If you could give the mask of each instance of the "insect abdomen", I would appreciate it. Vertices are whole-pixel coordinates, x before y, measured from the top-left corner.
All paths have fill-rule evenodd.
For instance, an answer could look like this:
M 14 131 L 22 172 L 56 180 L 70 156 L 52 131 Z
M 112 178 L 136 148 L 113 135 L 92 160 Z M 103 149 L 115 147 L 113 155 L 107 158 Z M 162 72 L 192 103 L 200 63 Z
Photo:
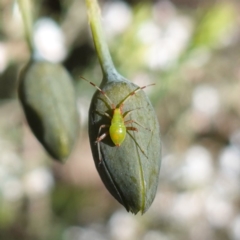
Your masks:
M 124 141 L 126 134 L 126 129 L 125 125 L 119 124 L 111 124 L 110 128 L 109 129 L 110 136 L 113 142 L 116 146 L 120 146 L 123 141 Z

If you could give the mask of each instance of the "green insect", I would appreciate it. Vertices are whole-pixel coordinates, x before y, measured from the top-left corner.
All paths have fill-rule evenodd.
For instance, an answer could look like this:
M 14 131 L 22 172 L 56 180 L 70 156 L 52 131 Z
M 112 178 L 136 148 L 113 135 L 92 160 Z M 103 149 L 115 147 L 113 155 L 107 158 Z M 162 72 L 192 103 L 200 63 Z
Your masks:
M 89 83 L 97 89 L 107 100 L 110 104 L 112 112 L 112 116 L 110 116 L 107 112 L 101 113 L 99 114 L 104 115 L 107 117 L 111 120 L 111 124 L 109 125 L 104 124 L 99 127 L 98 136 L 96 140 L 97 145 L 98 143 L 99 154 L 100 152 L 100 145 L 99 147 L 100 142 L 104 139 L 105 139 L 109 134 L 111 139 L 115 146 L 120 147 L 120 145 L 124 142 L 126 135 L 127 131 L 138 131 L 137 127 L 127 126 L 128 125 L 134 123 L 142 127 L 147 130 L 151 130 L 147 128 L 146 128 L 136 121 L 134 120 L 125 120 L 126 117 L 133 111 L 139 109 L 139 108 L 134 109 L 123 113 L 123 107 L 125 103 L 129 98 L 133 96 L 139 91 L 145 88 L 150 86 L 155 85 L 154 83 L 140 87 L 138 87 L 133 91 L 128 94 L 126 98 L 117 105 L 115 105 L 102 89 L 97 86 L 93 83 L 82 77 L 81 78 Z M 103 128 L 108 128 L 108 131 L 107 131 L 100 135 L 100 132 L 101 134 Z M 145 154 L 142 149 L 143 154 Z

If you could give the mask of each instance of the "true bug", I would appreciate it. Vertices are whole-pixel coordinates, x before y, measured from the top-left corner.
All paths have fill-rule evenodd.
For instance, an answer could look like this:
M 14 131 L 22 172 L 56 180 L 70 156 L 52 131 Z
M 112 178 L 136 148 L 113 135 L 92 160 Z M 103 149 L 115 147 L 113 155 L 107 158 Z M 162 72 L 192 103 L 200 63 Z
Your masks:
M 95 142 L 96 143 L 98 144 L 98 149 L 99 155 L 100 157 L 100 153 L 99 144 L 102 140 L 106 138 L 109 133 L 111 139 L 115 146 L 120 147 L 120 146 L 123 142 L 126 136 L 127 131 L 137 131 L 139 130 L 135 127 L 129 126 L 125 126 L 132 123 L 134 123 L 146 129 L 147 130 L 151 130 L 147 128 L 146 128 L 136 121 L 134 120 L 125 120 L 125 119 L 131 112 L 141 108 L 137 108 L 123 113 L 123 108 L 124 104 L 129 98 L 133 96 L 139 91 L 145 88 L 150 86 L 155 85 L 155 83 L 147 85 L 140 87 L 138 87 L 127 95 L 119 104 L 115 105 L 112 101 L 103 90 L 96 85 L 92 82 L 89 81 L 83 77 L 81 77 L 81 78 L 89 83 L 93 86 L 106 98 L 109 103 L 111 107 L 112 112 L 112 116 L 107 113 L 108 112 L 101 113 L 97 111 L 99 114 L 104 115 L 110 119 L 111 120 L 111 124 L 110 125 L 104 124 L 99 127 L 98 134 L 97 138 Z M 101 131 L 104 128 L 109 128 L 109 130 L 100 135 Z M 141 149 L 142 153 L 145 154 L 143 150 Z M 101 158 L 100 161 L 101 163 Z

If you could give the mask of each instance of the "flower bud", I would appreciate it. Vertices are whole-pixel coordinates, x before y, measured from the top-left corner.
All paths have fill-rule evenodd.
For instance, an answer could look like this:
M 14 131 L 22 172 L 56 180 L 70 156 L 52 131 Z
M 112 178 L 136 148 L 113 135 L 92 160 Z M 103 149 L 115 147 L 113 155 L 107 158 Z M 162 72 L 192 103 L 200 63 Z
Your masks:
M 111 125 L 111 119 L 102 113 L 106 112 L 112 117 L 112 110 L 108 100 L 100 91 L 97 91 L 93 97 L 89 112 L 89 131 L 90 143 L 96 167 L 103 182 L 109 191 L 127 210 L 135 214 L 140 211 L 143 213 L 150 207 L 155 197 L 158 185 L 161 160 L 161 150 L 159 126 L 154 110 L 149 100 L 142 89 L 135 94 L 129 97 L 125 102 L 123 106 L 123 114 L 130 111 L 125 120 L 133 120 L 138 123 L 132 123 L 126 126 L 136 127 L 138 131 L 134 131 L 128 130 L 125 140 L 119 147 L 115 146 L 108 134 L 99 144 L 99 150 L 96 140 L 102 133 L 110 131 L 108 127 L 102 128 L 100 135 L 99 131 L 100 125 Z M 139 87 L 117 74 L 115 81 L 103 81 L 101 88 L 116 106 L 126 97 Z
M 19 92 L 19 98 L 22 104 L 24 112 L 30 127 L 35 136 L 39 140 L 50 155 L 55 159 L 61 162 L 64 162 L 70 154 L 78 135 L 79 129 L 79 121 L 76 104 L 76 99 L 71 77 L 61 64 L 55 64 L 43 61 L 36 62 L 32 61 L 24 68 L 20 75 Z

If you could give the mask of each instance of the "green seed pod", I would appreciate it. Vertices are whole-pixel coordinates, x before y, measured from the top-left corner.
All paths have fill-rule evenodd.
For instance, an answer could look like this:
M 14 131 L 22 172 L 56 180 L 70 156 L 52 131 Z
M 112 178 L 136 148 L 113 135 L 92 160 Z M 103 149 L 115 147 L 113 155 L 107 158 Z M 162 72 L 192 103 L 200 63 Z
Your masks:
M 65 162 L 65 161 L 71 152 L 77 138 L 79 130 L 79 121 L 76 104 L 76 99 L 71 77 L 65 69 L 59 64 L 55 64 L 43 61 L 35 62 L 32 61 L 24 68 L 20 75 L 19 90 L 19 98 L 22 104 L 28 123 L 36 137 L 42 144 L 49 154 L 55 159 L 61 162 Z
M 88 17 L 95 47 L 103 75 L 103 79 L 101 85 L 101 89 L 95 86 L 98 90 L 93 97 L 89 111 L 89 131 L 90 143 L 95 164 L 98 171 L 103 182 L 112 195 L 128 210 L 135 214 L 141 211 L 143 214 L 149 208 L 155 197 L 158 185 L 161 160 L 161 148 L 159 127 L 155 112 L 150 102 L 142 89 L 137 86 L 121 76 L 114 67 L 107 44 L 105 40 L 101 24 L 101 15 L 97 0 L 86 0 L 86 4 L 88 11 Z M 90 83 L 94 86 L 96 84 Z
M 133 123 L 129 126 L 136 127 L 138 131 L 132 131 L 128 130 L 126 137 L 122 144 L 118 147 L 114 145 L 108 134 L 99 144 L 100 149 L 98 149 L 98 145 L 95 140 L 104 132 L 108 133 L 109 127 L 102 128 L 99 135 L 99 129 L 101 125 L 111 125 L 111 119 L 103 114 L 107 112 L 111 117 L 113 112 L 107 98 L 99 91 L 96 92 L 92 100 L 89 112 L 89 131 L 90 143 L 96 167 L 100 175 L 103 182 L 112 195 L 125 207 L 127 211 L 131 211 L 135 214 L 140 211 L 143 213 L 149 208 L 155 197 L 158 185 L 161 160 L 161 148 L 159 126 L 154 110 L 149 100 L 142 89 L 135 94 L 129 97 L 123 105 L 123 114 L 130 111 L 125 120 L 134 120 L 139 124 Z M 132 92 L 139 87 L 117 74 L 116 73 L 114 81 L 107 80 L 102 82 L 101 88 L 116 106 Z

